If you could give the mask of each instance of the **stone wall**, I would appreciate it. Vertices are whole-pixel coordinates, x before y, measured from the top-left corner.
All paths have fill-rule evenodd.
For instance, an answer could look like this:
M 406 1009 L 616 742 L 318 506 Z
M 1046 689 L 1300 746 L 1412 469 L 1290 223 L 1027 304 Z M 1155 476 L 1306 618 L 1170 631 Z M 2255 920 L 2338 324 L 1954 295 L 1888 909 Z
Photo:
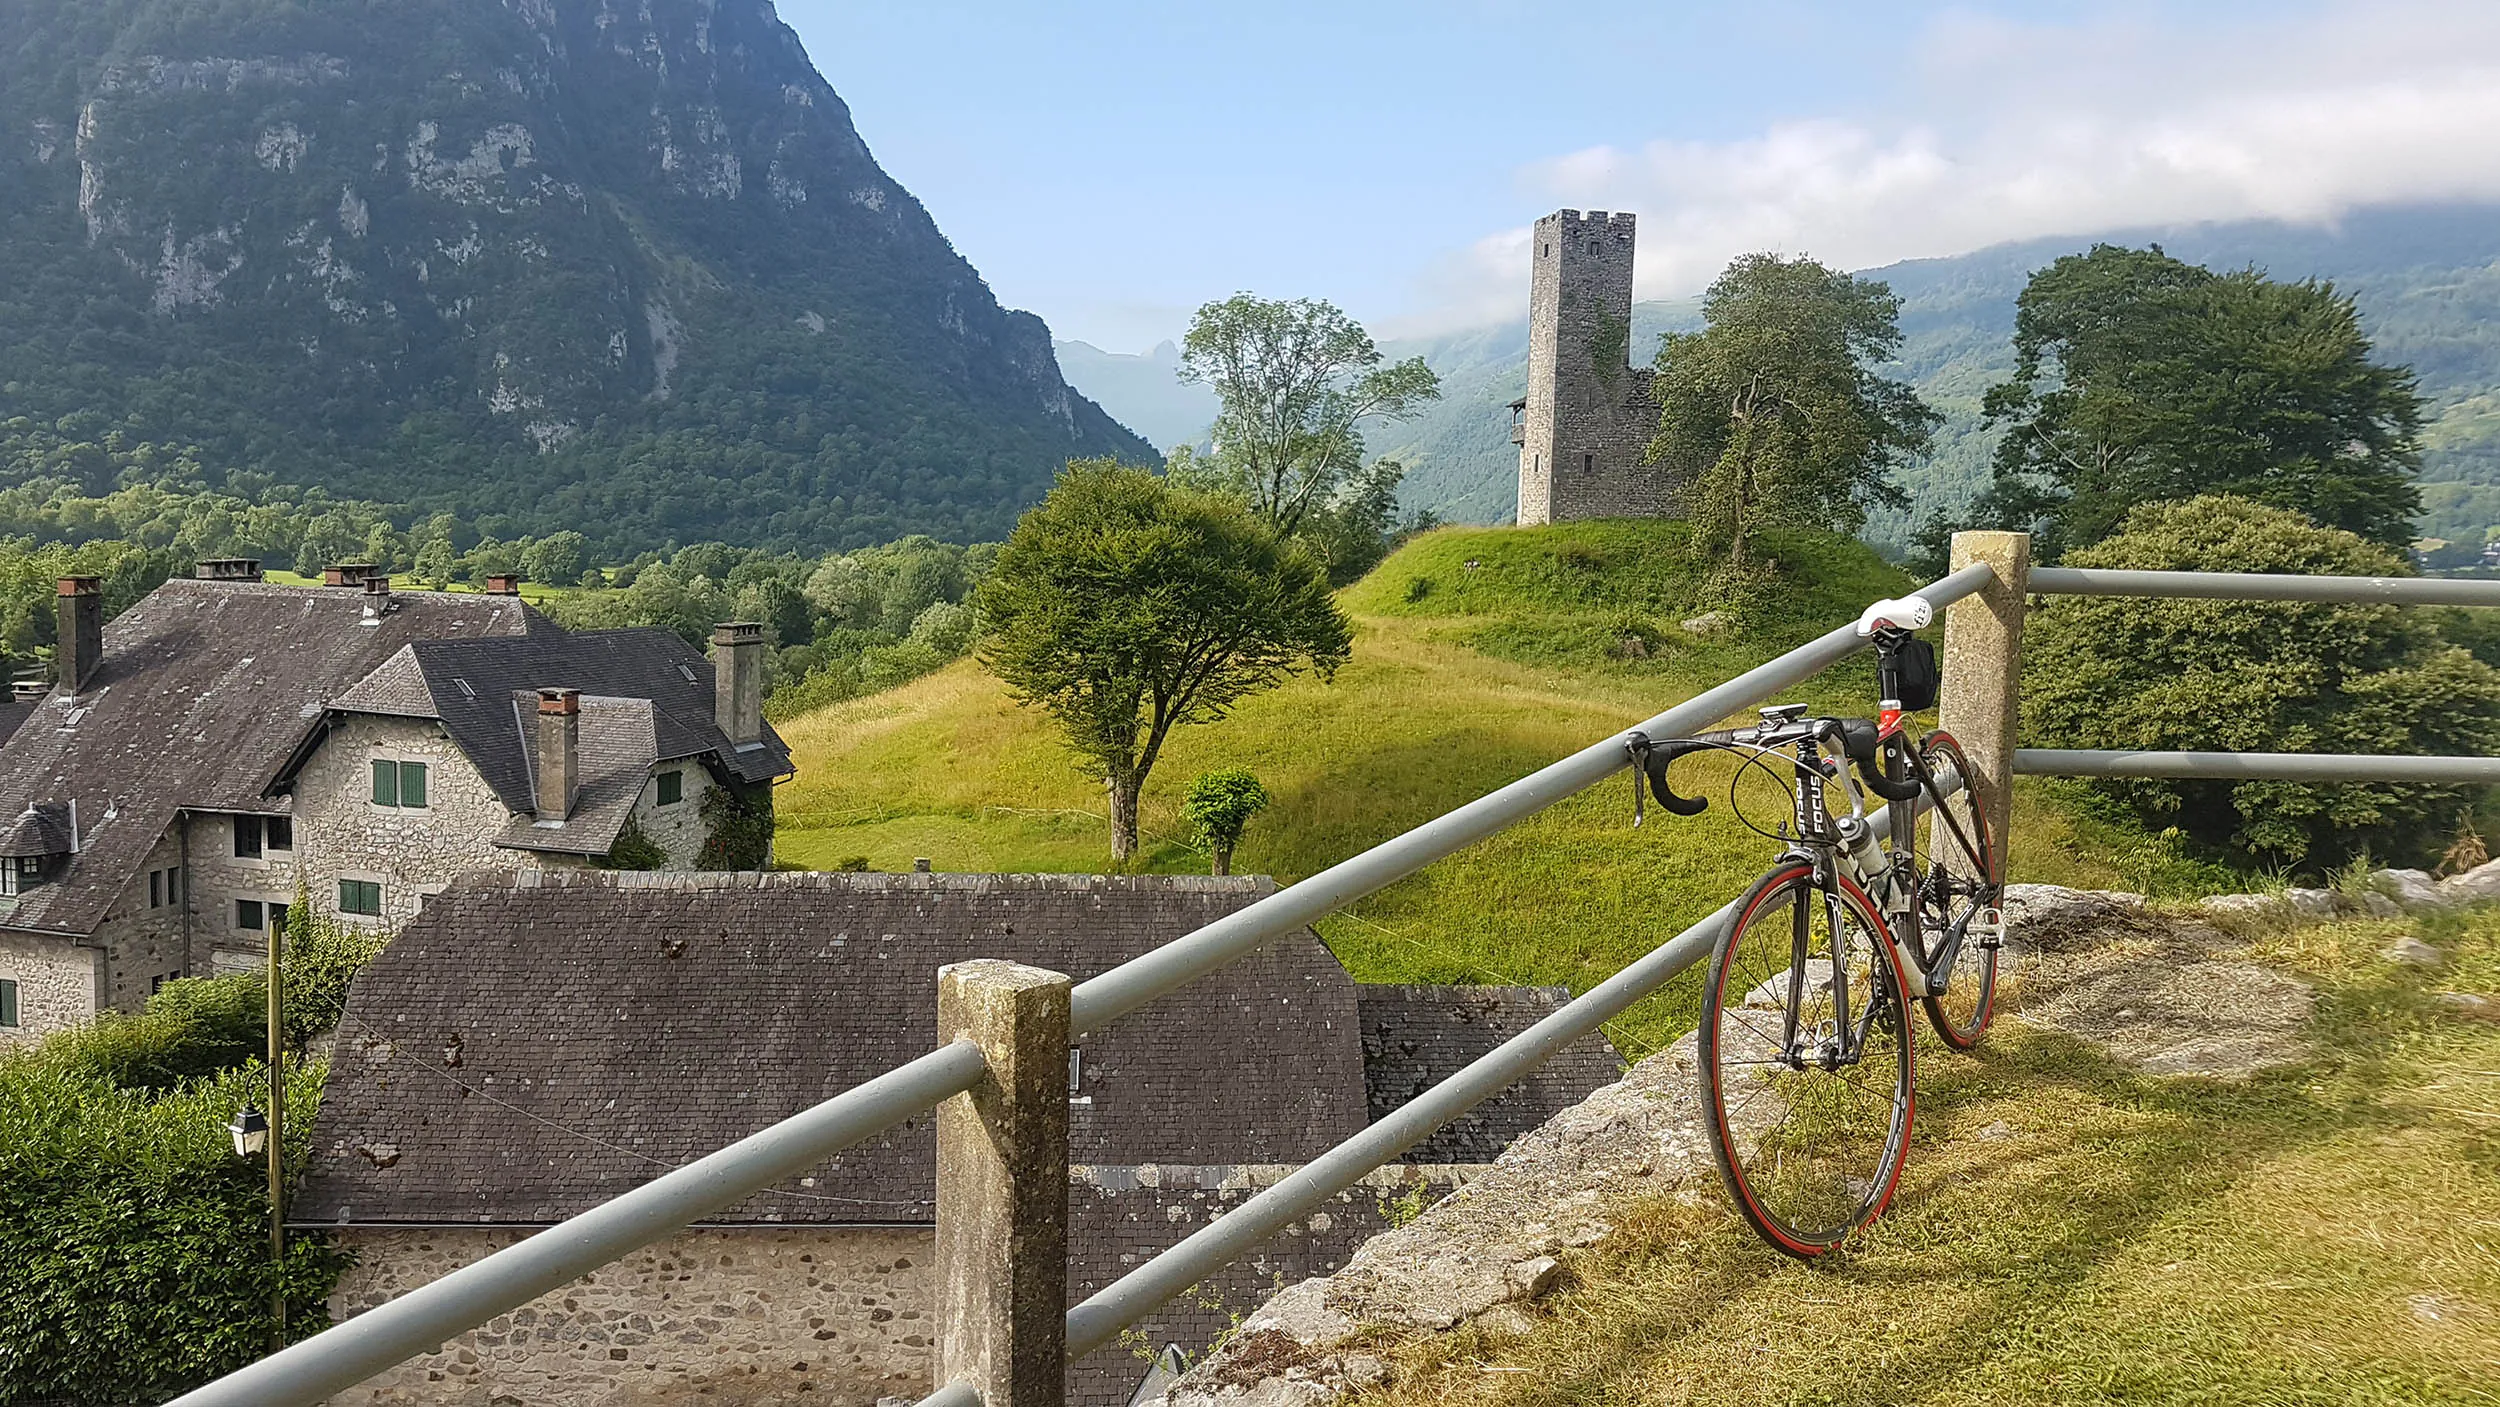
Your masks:
M 684 759 L 656 764 L 633 809 L 633 824 L 668 853 L 667 870 L 692 870 L 700 868 L 700 854 L 709 831 L 701 816 L 702 803 L 714 785 L 709 770 L 698 760 Z M 682 799 L 665 807 L 658 802 L 658 776 L 673 769 L 681 774 Z
M 159 837 L 129 886 L 107 909 L 106 916 L 89 940 L 104 950 L 106 974 L 104 1001 L 109 1008 L 128 1011 L 140 1008 L 157 983 L 189 974 L 188 930 L 183 903 L 171 901 L 160 888 L 152 905 L 148 875 L 183 864 L 185 846 L 180 822 Z
M 349 917 L 349 921 L 395 931 L 416 915 L 424 897 L 458 875 L 472 871 L 584 867 L 584 861 L 494 846 L 513 815 L 437 722 L 356 714 L 341 720 L 301 772 L 294 786 L 296 856 L 318 912 L 336 913 L 340 879 L 371 879 L 382 884 L 382 914 L 377 918 Z M 371 763 L 381 758 L 428 763 L 428 805 L 423 808 L 383 807 L 371 802 Z
M 0 931 L 0 978 L 18 983 L 18 1027 L 0 1027 L 0 1048 L 37 1041 L 54 1031 L 83 1024 L 95 1017 L 104 981 L 105 954 L 102 949 L 77 945 L 64 940 Z
M 927 1271 L 932 1235 L 926 1227 L 708 1229 L 679 1233 L 330 1400 L 343 1407 L 652 1407 L 689 1402 L 870 1407 L 884 1396 L 916 1400 L 929 1389 L 931 1350 Z M 335 1233 L 359 1258 L 331 1298 L 333 1317 L 351 1316 L 525 1237 L 526 1230 L 354 1228 Z
M 1669 515 L 1678 509 L 1679 496 L 1666 470 L 1642 463 L 1660 414 L 1652 390 L 1653 372 L 1629 364 L 1636 217 L 1628 213 L 1562 211 L 1536 222 L 1532 246 L 1529 375 L 1520 454 L 1517 522 L 1526 525 L 1601 517 Z
M 331 1400 L 340 1407 L 630 1407 L 701 1400 L 724 1407 L 872 1407 L 885 1397 L 915 1401 L 932 1389 L 932 1231 L 928 1226 L 714 1227 L 674 1235 Z M 1278 1287 L 1338 1268 L 1361 1242 L 1395 1220 L 1399 1209 L 1442 1194 L 1475 1170 L 1464 1168 L 1385 1168 L 1142 1324 L 1137 1333 L 1070 1366 L 1071 1407 L 1122 1407 L 1149 1369 L 1144 1356 L 1175 1342 L 1194 1355 Z M 1073 1168 L 1070 1200 L 1071 1302 L 1101 1288 L 1293 1170 L 1289 1166 L 1158 1166 Z M 523 1238 L 525 1228 L 333 1228 L 358 1259 L 330 1299 L 333 1317 L 347 1318 Z

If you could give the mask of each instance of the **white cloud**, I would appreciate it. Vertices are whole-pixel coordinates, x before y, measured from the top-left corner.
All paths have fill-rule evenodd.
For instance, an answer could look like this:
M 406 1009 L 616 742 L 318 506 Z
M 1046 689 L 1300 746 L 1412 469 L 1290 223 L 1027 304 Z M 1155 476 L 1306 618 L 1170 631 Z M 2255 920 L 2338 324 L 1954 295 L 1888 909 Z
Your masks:
M 1922 35 L 1913 87 L 1889 116 L 1799 116 L 1737 141 L 1658 140 L 1561 154 L 1521 173 L 1526 187 L 1558 206 L 1635 211 L 1641 216 L 1639 283 L 1644 298 L 1694 293 L 1734 255 L 1754 249 L 1807 254 L 1849 268 L 1965 251 L 2008 240 L 2251 217 L 2323 224 L 2363 205 L 2450 199 L 2500 199 L 2500 4 L 2352 3 L 2346 0 L 2269 28 L 2111 20 L 2059 27 L 1956 14 Z M 1435 278 L 1434 300 L 1449 323 L 1515 317 L 1524 298 L 1526 229 L 1486 237 Z

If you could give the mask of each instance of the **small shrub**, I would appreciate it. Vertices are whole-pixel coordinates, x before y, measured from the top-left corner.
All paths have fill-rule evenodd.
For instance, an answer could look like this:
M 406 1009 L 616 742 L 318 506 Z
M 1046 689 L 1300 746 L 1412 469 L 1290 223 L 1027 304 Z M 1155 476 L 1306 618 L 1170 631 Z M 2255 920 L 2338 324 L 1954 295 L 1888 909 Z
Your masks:
M 617 840 L 605 856 L 596 858 L 591 862 L 596 868 L 635 871 L 654 871 L 665 867 L 669 857 L 665 849 L 640 828 L 637 821 L 629 816 Z
M 831 868 L 836 872 L 862 873 L 870 870 L 870 858 L 865 855 L 851 855 L 840 858 Z
M 1197 837 L 1212 850 L 1214 874 L 1229 875 L 1231 856 L 1250 820 L 1271 803 L 1270 794 L 1252 773 L 1242 768 L 1227 768 L 1204 773 L 1191 782 L 1185 796 L 1183 815 Z
M 1410 604 L 1421 602 L 1432 594 L 1435 585 L 1431 578 L 1423 576 L 1409 577 L 1403 592 L 1404 600 Z

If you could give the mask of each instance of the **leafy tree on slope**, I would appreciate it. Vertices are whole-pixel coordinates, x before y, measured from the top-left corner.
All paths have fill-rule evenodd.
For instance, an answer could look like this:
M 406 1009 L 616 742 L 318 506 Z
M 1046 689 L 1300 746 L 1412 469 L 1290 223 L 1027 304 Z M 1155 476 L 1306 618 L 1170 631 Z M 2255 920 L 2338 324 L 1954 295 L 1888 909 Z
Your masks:
M 1041 705 L 1059 723 L 1068 744 L 1103 775 L 1110 800 L 1113 861 L 1126 862 L 1137 850 L 1139 795 L 1173 727 L 1221 719 L 1240 699 L 1308 668 L 1327 678 L 1349 656 L 1350 626 L 1334 602 L 1321 564 L 1231 497 L 1194 491 L 1149 473 L 1098 460 L 1072 463 L 1048 497 L 1018 523 L 977 595 L 977 611 L 986 631 L 979 657 L 1021 703 Z

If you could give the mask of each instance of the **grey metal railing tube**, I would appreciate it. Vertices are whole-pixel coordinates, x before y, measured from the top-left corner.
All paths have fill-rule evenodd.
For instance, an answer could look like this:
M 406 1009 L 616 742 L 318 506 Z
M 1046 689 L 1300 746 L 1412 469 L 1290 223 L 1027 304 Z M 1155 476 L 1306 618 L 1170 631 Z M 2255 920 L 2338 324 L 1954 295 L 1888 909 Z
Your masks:
M 1120 1332 L 1159 1306 L 1546 1062 L 1567 1043 L 1591 1033 L 1710 953 L 1722 926 L 1732 919 L 1740 897 L 1703 918 L 1568 1004 L 1076 1306 L 1068 1315 L 1067 1354 L 1071 1363 L 1116 1338 Z M 1949 769 L 1937 778 L 1942 792 L 1958 791 L 1963 780 Z M 1882 807 L 1868 818 L 1879 835 L 1889 826 L 1889 807 Z
M 983 1399 L 978 1390 L 968 1384 L 955 1383 L 942 1388 L 920 1400 L 916 1407 L 983 1407 Z
M 2132 597 L 2260 600 L 2500 607 L 2500 580 L 2441 579 L 2049 567 L 2033 567 L 2029 573 L 2028 590 L 2034 593 Z
M 172 1407 L 308 1407 L 741 1199 L 971 1088 L 985 1069 L 979 1049 L 966 1041 L 940 1048 L 633 1190 L 180 1397 Z
M 1623 743 L 1630 730 L 1665 738 L 1704 730 L 1733 712 L 1756 705 L 1866 646 L 1850 625 L 1841 627 L 1615 735 L 1079 985 L 1073 993 L 1072 1033 L 1086 1034 L 1291 930 L 1303 926 L 1606 778 L 1629 764 Z M 1990 567 L 1979 563 L 1915 592 L 1939 608 L 1972 594 L 1993 579 Z
M 2462 785 L 2500 783 L 2500 757 L 2273 753 L 2206 751 L 2176 752 L 2021 748 L 2014 753 L 2013 768 L 2016 774 L 2196 779 L 2267 779 L 2301 781 L 2375 781 Z

